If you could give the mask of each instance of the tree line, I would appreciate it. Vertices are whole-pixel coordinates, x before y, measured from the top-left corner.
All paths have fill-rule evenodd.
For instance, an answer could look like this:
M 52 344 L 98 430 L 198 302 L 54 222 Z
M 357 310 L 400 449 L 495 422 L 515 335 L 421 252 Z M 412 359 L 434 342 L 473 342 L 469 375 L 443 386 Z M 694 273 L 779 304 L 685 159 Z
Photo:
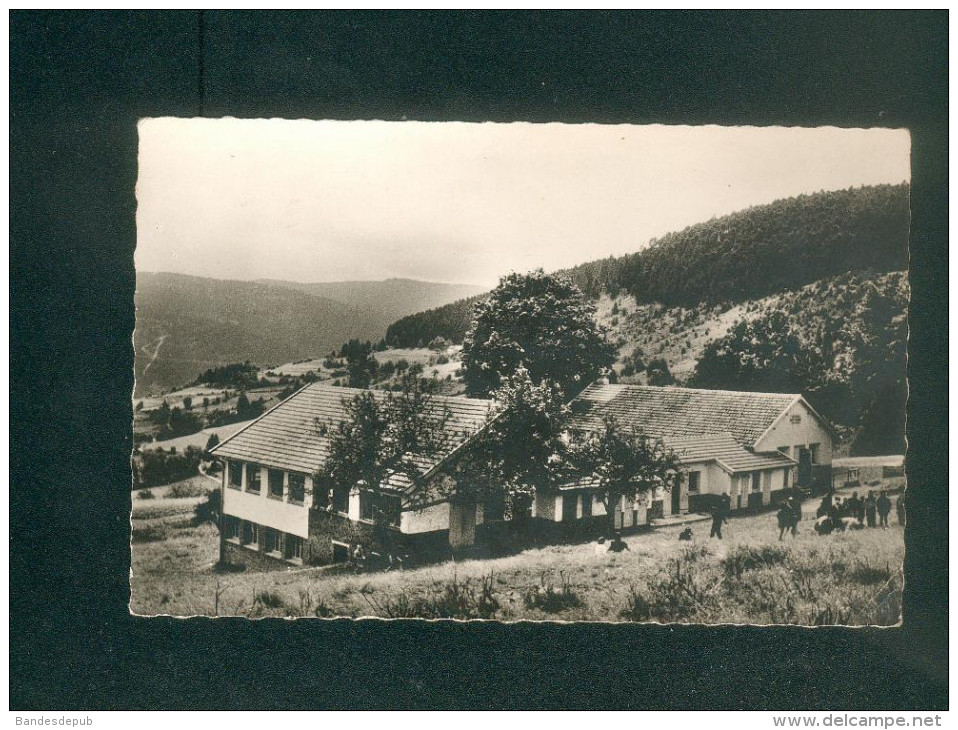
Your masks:
M 693 307 L 702 302 L 714 304 L 759 298 L 775 292 L 797 288 L 821 279 L 851 271 L 894 271 L 908 268 L 909 186 L 901 184 L 869 186 L 797 196 L 758 206 L 692 226 L 652 241 L 649 247 L 637 253 L 585 263 L 564 272 L 588 298 L 629 293 L 640 303 L 656 302 Z M 474 305 L 488 295 L 481 295 L 402 318 L 387 329 L 386 342 L 395 347 L 418 347 L 440 335 L 453 342 L 462 342 L 469 328 Z

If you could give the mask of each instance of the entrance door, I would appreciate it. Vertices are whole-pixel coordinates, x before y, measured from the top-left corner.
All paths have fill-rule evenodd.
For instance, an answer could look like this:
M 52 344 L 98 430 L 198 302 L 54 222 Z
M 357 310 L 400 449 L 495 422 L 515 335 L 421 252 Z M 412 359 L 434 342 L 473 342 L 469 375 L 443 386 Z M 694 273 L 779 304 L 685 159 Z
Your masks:
M 809 449 L 802 447 L 799 452 L 798 465 L 798 487 L 806 487 L 811 483 L 812 474 L 811 453 Z
M 679 514 L 681 510 L 682 486 L 677 484 L 673 489 L 671 495 L 671 511 L 673 515 Z

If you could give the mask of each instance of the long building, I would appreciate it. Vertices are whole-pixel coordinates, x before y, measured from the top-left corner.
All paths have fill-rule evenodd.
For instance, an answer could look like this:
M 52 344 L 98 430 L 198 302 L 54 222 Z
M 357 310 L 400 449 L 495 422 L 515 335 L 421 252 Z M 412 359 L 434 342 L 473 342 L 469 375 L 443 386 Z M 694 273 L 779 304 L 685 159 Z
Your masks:
M 444 554 L 473 547 L 485 529 L 503 520 L 501 509 L 458 496 L 450 467 L 488 421 L 492 401 L 459 397 L 434 397 L 430 407 L 446 412 L 447 450 L 423 462 L 420 476 L 412 481 L 395 480 L 372 492 L 357 484 L 352 490 L 334 491 L 312 481 L 329 456 L 329 431 L 346 417 L 345 400 L 365 391 L 317 384 L 307 386 L 213 449 L 213 454 L 224 462 L 222 492 L 221 560 L 253 567 L 331 563 L 346 560 L 351 546 L 360 543 L 373 552 Z M 800 395 L 753 393 L 615 384 L 592 384 L 571 402 L 571 430 L 585 432 L 600 427 L 604 415 L 613 414 L 620 423 L 662 440 L 675 452 L 685 475 L 682 485 L 668 493 L 661 491 L 615 506 L 615 525 L 624 530 L 646 527 L 656 519 L 707 509 L 711 500 L 727 495 L 734 509 L 758 509 L 770 505 L 789 488 L 831 484 L 832 428 Z M 584 474 L 553 492 L 537 493 L 524 516 L 550 535 L 586 527 L 606 514 L 589 475 Z M 376 501 L 387 502 L 388 526 L 375 517 Z

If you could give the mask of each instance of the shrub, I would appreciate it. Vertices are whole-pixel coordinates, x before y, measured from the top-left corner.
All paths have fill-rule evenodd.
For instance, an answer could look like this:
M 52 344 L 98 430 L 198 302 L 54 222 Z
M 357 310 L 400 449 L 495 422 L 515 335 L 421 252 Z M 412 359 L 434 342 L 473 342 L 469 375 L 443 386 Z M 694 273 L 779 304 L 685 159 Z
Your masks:
M 626 606 L 620 613 L 620 617 L 629 621 L 649 621 L 652 617 L 652 613 L 653 607 L 642 593 L 637 590 L 634 585 L 630 587 L 630 594 Z
M 784 563 L 788 555 L 788 551 L 783 547 L 775 545 L 737 545 L 728 550 L 726 557 L 722 560 L 725 576 L 739 578 L 746 571 L 777 565 Z
M 564 574 L 560 573 L 561 586 L 557 589 L 551 582 L 547 583 L 544 573 L 539 586 L 534 586 L 527 591 L 524 599 L 525 607 L 538 609 L 548 613 L 558 613 L 568 609 L 580 607 L 585 604 L 572 587 L 569 580 Z
M 848 574 L 851 579 L 863 585 L 872 585 L 886 583 L 891 577 L 891 572 L 887 564 L 884 568 L 873 566 L 866 562 L 862 562 L 855 565 Z
M 195 506 L 193 522 L 195 526 L 209 522 L 214 524 L 218 524 L 221 508 L 221 494 L 219 490 L 214 490 L 209 492 L 205 500 Z
M 142 525 L 137 525 L 135 522 L 132 529 L 132 542 L 137 543 L 155 542 L 165 540 L 169 535 L 169 530 L 165 524 L 161 523 Z
M 185 481 L 173 484 L 168 491 L 168 497 L 177 499 L 184 498 L 195 498 L 205 495 L 207 490 L 198 484 L 192 481 Z
M 495 617 L 500 608 L 500 604 L 493 591 L 493 574 L 476 580 L 468 579 L 461 583 L 455 575 L 450 582 L 436 585 L 440 588 L 430 595 L 411 598 L 404 590 L 394 598 L 377 598 L 372 593 L 361 590 L 361 594 L 378 615 L 388 618 L 467 619 L 490 619 Z
M 258 591 L 254 596 L 253 606 L 258 606 L 268 609 L 286 608 L 286 604 L 282 596 L 277 592 L 270 590 Z

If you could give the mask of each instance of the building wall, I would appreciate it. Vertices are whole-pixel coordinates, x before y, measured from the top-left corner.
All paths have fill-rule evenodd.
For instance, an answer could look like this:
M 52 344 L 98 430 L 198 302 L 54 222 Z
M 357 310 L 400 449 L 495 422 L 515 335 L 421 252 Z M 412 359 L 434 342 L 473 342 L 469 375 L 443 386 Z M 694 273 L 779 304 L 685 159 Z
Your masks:
M 556 522 L 561 522 L 562 516 L 562 498 L 561 494 L 551 493 L 535 494 L 535 516 L 539 519 Z
M 449 502 L 443 502 L 439 504 L 429 506 L 422 509 L 405 511 L 401 514 L 400 528 L 403 533 L 410 534 L 415 534 L 449 529 L 450 523 L 450 507 Z
M 301 567 L 279 557 L 275 557 L 257 550 L 226 540 L 222 538 L 220 555 L 222 562 L 236 566 L 243 566 L 248 569 L 260 571 L 271 570 L 295 570 Z
M 799 401 L 790 406 L 785 413 L 755 445 L 755 452 L 769 452 L 778 450 L 782 447 L 788 447 L 788 455 L 797 460 L 795 446 L 809 447 L 813 443 L 820 444 L 817 464 L 829 465 L 833 457 L 832 439 L 830 433 L 814 414 L 807 408 L 803 402 Z M 794 416 L 799 420 L 796 424 L 792 422 Z
M 474 500 L 455 500 L 447 504 L 449 516 L 449 546 L 454 549 L 469 547 L 475 544 L 476 532 L 476 505 Z
M 238 489 L 228 486 L 229 466 L 225 466 L 223 479 L 224 483 L 222 509 L 224 514 L 234 516 L 251 522 L 305 538 L 308 534 L 309 514 L 308 504 L 311 498 L 311 479 L 306 476 L 306 504 L 300 505 L 288 502 L 288 474 L 284 474 L 284 500 L 272 498 L 268 495 L 267 469 L 260 466 L 261 480 L 260 494 L 245 491 L 248 480 L 247 472 L 249 465 L 244 465 L 242 489 Z

